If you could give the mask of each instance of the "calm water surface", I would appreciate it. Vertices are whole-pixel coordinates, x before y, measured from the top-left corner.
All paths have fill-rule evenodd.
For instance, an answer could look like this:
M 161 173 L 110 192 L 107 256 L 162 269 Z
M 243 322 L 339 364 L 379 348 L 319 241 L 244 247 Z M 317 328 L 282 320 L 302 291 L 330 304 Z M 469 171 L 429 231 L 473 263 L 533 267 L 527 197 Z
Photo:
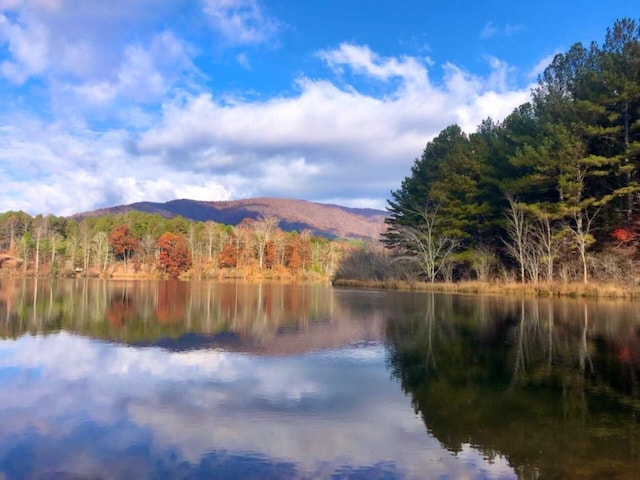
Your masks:
M 421 293 L 336 290 L 329 287 L 216 283 L 0 280 L 0 478 L 340 478 L 359 479 L 434 478 L 467 479 L 500 478 L 640 478 L 640 304 L 456 296 Z

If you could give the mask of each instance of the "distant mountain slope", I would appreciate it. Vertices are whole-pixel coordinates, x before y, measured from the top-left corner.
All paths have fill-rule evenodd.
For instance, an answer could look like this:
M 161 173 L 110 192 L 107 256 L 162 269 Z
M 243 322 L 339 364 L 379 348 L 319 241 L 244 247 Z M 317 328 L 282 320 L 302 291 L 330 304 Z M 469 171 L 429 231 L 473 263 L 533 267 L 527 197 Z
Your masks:
M 288 231 L 308 229 L 316 235 L 335 237 L 366 239 L 378 239 L 384 230 L 385 211 L 372 209 L 352 208 L 335 205 L 317 203 L 301 200 L 266 198 L 258 198 L 230 201 L 201 201 L 182 199 L 161 203 L 141 202 L 76 214 L 73 218 L 137 211 L 161 215 L 167 218 L 180 216 L 197 221 L 212 221 L 235 226 L 247 218 L 255 219 L 261 216 L 273 216 L 279 219 L 281 229 Z

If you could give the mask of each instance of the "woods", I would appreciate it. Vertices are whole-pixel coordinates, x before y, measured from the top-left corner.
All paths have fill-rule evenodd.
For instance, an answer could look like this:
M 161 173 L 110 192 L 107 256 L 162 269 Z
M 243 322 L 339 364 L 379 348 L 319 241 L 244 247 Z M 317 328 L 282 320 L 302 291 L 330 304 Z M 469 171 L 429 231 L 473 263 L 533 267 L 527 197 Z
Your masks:
M 245 219 L 238 227 L 212 222 L 193 222 L 181 217 L 167 219 L 159 215 L 131 211 L 123 214 L 88 217 L 79 220 L 53 216 L 31 216 L 23 212 L 7 212 L 0 215 L 0 252 L 4 252 L 0 260 L 2 271 L 14 274 L 41 276 L 98 276 L 102 277 L 133 276 L 145 278 L 172 277 L 201 278 L 272 278 L 331 279 L 344 250 L 350 248 L 350 242 L 314 237 L 309 231 L 287 232 L 280 230 L 276 217 L 261 217 L 255 220 Z
M 530 102 L 520 106 L 501 122 L 486 118 L 474 133 L 467 134 L 456 125 L 450 125 L 428 143 L 399 188 L 391 193 L 384 243 L 397 261 L 407 260 L 427 267 L 415 273 L 429 282 L 440 280 L 487 278 L 487 266 L 481 257 L 494 259 L 489 266 L 493 277 L 533 283 L 560 280 L 586 283 L 591 279 L 628 282 L 635 277 L 637 236 L 640 231 L 640 184 L 638 176 L 640 157 L 640 23 L 629 18 L 618 21 L 607 30 L 603 44 L 573 45 L 568 52 L 558 55 L 540 76 Z M 476 266 L 484 265 L 482 274 Z

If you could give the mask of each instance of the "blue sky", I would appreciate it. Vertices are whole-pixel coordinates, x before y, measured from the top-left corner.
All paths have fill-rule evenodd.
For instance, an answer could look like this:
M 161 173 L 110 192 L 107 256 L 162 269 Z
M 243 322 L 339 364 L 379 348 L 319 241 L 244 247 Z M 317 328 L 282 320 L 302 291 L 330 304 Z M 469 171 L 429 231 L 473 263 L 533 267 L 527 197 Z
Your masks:
M 265 196 L 294 198 L 359 207 L 384 208 L 390 191 L 397 188 L 428 141 L 447 125 L 458 122 L 469 133 L 487 116 L 499 120 L 529 98 L 530 87 L 555 53 L 566 51 L 574 42 L 602 42 L 607 27 L 620 17 L 640 18 L 640 4 L 637 0 L 512 2 L 508 1 L 329 0 L 312 2 L 285 0 L 0 0 L 0 211 L 65 214 L 138 201 L 165 201 L 177 198 L 224 200 Z

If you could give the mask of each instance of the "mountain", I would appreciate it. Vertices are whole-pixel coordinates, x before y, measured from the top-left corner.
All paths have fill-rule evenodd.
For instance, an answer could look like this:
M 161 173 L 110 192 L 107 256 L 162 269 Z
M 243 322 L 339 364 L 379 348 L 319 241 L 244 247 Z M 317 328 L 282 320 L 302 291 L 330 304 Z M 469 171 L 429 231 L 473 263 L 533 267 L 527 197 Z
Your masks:
M 86 217 L 137 211 L 161 215 L 167 218 L 179 216 L 196 221 L 213 221 L 229 225 L 237 225 L 245 219 L 255 219 L 261 216 L 272 216 L 280 219 L 279 227 L 285 231 L 309 229 L 313 234 L 333 238 L 373 239 L 378 240 L 384 229 L 384 223 L 387 213 L 381 210 L 343 207 L 336 205 L 316 203 L 303 200 L 268 198 L 258 198 L 230 201 L 203 201 L 180 199 L 163 203 L 141 202 L 91 211 L 73 215 L 77 219 Z

